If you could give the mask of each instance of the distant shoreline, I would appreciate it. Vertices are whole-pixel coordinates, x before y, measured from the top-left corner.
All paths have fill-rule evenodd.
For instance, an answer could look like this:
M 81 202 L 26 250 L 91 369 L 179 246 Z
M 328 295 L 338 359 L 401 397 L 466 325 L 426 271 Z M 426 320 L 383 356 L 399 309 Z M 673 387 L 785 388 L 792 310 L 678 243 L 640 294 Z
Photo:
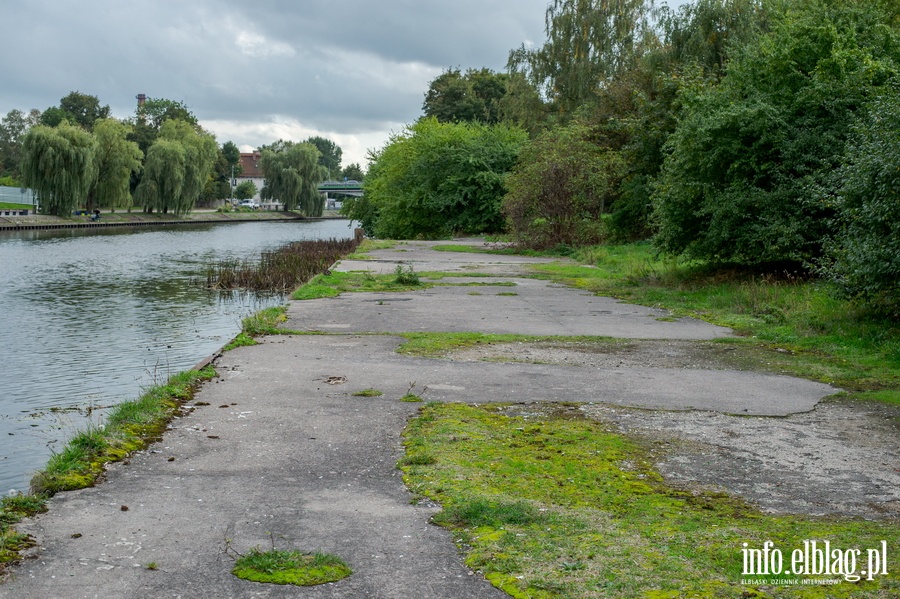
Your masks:
M 239 212 L 227 213 L 211 211 L 199 211 L 180 217 L 174 217 L 170 215 L 152 214 L 140 212 L 125 212 L 103 213 L 100 221 L 92 222 L 86 216 L 69 218 L 40 215 L 0 217 L 0 232 L 7 231 L 102 228 L 117 227 L 211 224 L 264 221 L 284 221 L 346 219 L 334 211 L 328 211 L 321 217 L 306 217 L 293 212 L 274 211 L 254 212 Z

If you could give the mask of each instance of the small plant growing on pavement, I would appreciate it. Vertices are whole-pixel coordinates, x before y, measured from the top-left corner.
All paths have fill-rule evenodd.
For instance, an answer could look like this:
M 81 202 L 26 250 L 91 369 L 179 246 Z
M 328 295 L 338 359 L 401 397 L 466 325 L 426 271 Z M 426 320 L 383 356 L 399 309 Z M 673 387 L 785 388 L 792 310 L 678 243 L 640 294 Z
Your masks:
M 414 270 L 412 265 L 406 265 L 405 269 L 403 264 L 398 264 L 395 270 L 395 283 L 402 285 L 419 285 L 420 283 L 419 275 Z
M 274 536 L 270 535 L 272 542 L 271 549 L 264 551 L 256 546 L 244 554 L 238 552 L 231 545 L 230 540 L 226 539 L 225 553 L 236 561 L 231 573 L 239 578 L 255 582 L 279 584 L 291 584 L 299 586 L 311 586 L 339 581 L 352 573 L 351 568 L 338 556 L 320 552 L 308 553 L 297 550 L 280 550 L 275 547 Z

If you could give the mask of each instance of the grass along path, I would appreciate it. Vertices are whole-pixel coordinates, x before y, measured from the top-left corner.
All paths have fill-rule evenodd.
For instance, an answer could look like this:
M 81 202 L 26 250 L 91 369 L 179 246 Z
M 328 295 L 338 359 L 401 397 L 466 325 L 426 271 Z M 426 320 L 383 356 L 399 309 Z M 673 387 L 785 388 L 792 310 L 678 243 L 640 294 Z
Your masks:
M 731 270 L 715 270 L 702 264 L 684 263 L 658 258 L 648 243 L 588 248 L 572 254 L 576 262 L 562 262 L 531 267 L 537 276 L 582 289 L 640 304 L 671 310 L 675 316 L 689 316 L 734 329 L 742 338 L 728 342 L 767 351 L 769 366 L 799 376 L 834 384 L 849 390 L 855 397 L 900 404 L 900 320 L 876 314 L 837 296 L 829 284 L 786 274 L 776 277 Z

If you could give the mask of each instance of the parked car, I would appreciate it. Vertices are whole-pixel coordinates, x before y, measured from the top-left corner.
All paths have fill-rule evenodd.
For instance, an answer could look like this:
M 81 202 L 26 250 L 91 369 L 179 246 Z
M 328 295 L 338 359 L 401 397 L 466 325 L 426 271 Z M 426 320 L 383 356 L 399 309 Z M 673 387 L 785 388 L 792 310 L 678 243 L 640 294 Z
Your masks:
M 239 202 L 238 206 L 241 207 L 248 208 L 256 210 L 260 208 L 260 204 L 255 201 L 251 199 L 246 199 L 248 200 L 243 200 Z

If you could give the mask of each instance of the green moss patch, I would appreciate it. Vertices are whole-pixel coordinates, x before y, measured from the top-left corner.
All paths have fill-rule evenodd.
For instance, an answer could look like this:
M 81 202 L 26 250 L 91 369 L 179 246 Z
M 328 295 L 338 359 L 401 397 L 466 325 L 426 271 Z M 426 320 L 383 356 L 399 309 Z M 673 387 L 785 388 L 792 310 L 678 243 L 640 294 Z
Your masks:
M 425 332 L 414 333 L 399 333 L 406 341 L 398 348 L 397 352 L 406 355 L 422 357 L 443 357 L 453 352 L 473 346 L 506 343 L 522 343 L 555 342 L 567 341 L 571 342 L 616 343 L 615 339 L 607 337 L 573 336 L 572 337 L 501 334 Z
M 900 544 L 900 527 L 896 520 L 870 521 L 859 519 L 767 515 L 741 500 L 719 493 L 683 490 L 666 484 L 653 466 L 651 456 L 641 443 L 616 433 L 602 422 L 583 418 L 576 406 L 475 406 L 456 404 L 427 404 L 403 433 L 407 454 L 399 465 L 410 490 L 444 505 L 434 521 L 453 530 L 469 567 L 482 571 L 493 584 L 515 597 L 567 597 L 583 599 L 606 597 L 855 597 L 888 598 L 900 594 L 900 574 L 891 563 L 886 574 L 849 583 L 840 576 L 789 576 L 798 579 L 840 579 L 839 584 L 778 584 L 775 576 L 746 576 L 741 551 L 746 547 L 761 549 L 767 540 L 783 551 L 788 569 L 793 549 L 803 549 L 805 540 L 830 541 L 832 547 L 861 550 L 864 562 L 868 550 L 888 546 L 888 559 Z
M 35 545 L 34 540 L 29 536 L 16 531 L 13 526 L 24 518 L 32 516 L 46 511 L 46 497 L 42 495 L 33 495 L 17 494 L 0 498 L 0 574 L 2 574 L 6 564 L 18 560 L 20 552 Z
M 291 584 L 299 586 L 310 586 L 339 581 L 353 572 L 343 560 L 336 556 L 322 553 L 304 553 L 294 550 L 280 550 L 274 549 L 264 552 L 257 549 L 253 549 L 236 560 L 232 573 L 239 578 L 256 582 L 279 584 Z
M 377 397 L 385 395 L 383 392 L 375 389 L 366 389 L 350 394 L 355 397 Z

